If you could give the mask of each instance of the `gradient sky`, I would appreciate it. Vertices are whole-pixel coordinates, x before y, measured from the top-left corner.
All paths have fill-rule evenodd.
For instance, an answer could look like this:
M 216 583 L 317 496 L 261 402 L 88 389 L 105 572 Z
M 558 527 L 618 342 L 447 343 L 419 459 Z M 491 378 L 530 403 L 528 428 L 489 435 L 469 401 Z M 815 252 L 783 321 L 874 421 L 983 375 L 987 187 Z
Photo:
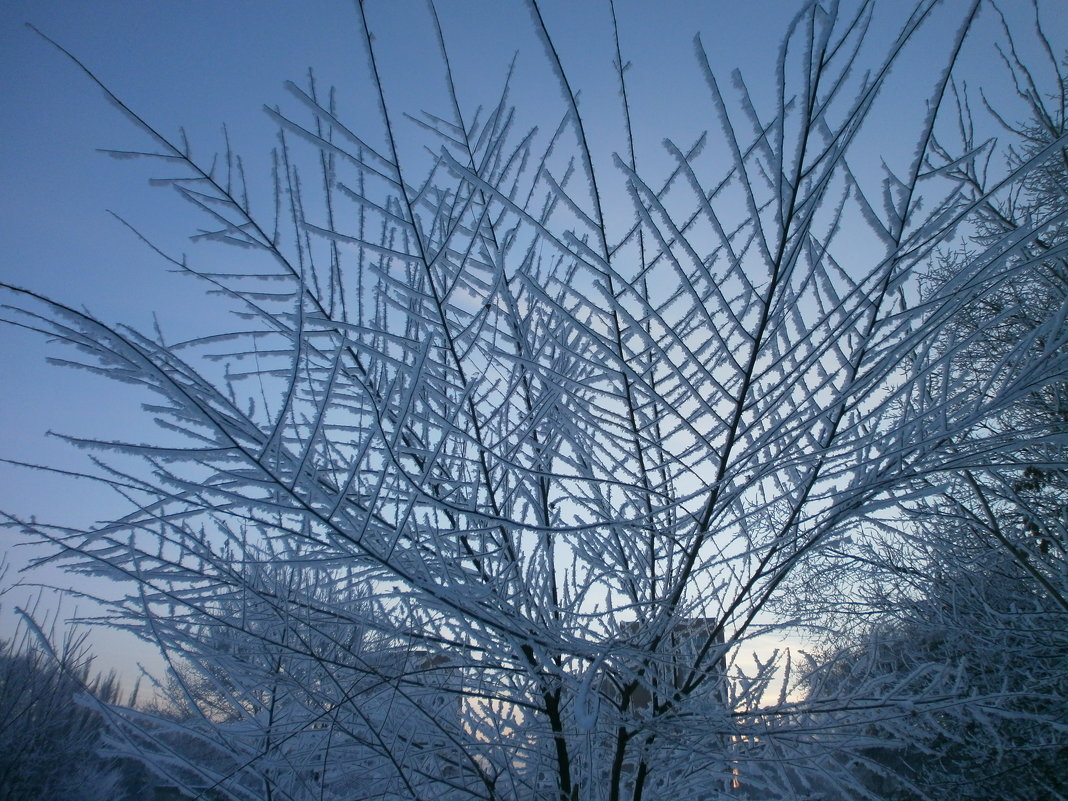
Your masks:
M 218 328 L 222 308 L 202 298 L 193 283 L 173 275 L 106 210 L 124 215 L 168 252 L 198 255 L 213 248 L 187 240 L 197 223 L 169 191 L 147 186 L 159 165 L 109 159 L 95 148 L 142 148 L 148 143 L 70 61 L 24 24 L 31 23 L 75 54 L 136 111 L 170 136 L 184 125 L 196 152 L 220 150 L 224 121 L 235 149 L 247 156 L 249 173 L 265 176 L 275 133 L 262 104 L 285 103 L 284 80 L 302 81 L 313 66 L 322 84 L 337 84 L 343 119 L 360 121 L 375 114 L 353 5 L 340 0 L 7 0 L 0 7 L 0 279 L 91 310 L 104 319 L 148 328 L 157 312 L 166 332 Z M 786 23 L 801 4 L 793 0 L 619 1 L 618 8 L 635 112 L 636 135 L 652 164 L 665 134 L 687 143 L 701 130 L 719 131 L 694 55 L 693 34 L 699 31 L 715 68 L 725 75 L 738 66 L 750 77 L 758 103 L 770 85 L 776 50 Z M 107 438 L 147 439 L 153 429 L 139 417 L 139 397 L 87 374 L 45 366 L 44 356 L 59 354 L 33 335 L 4 326 L 0 335 L 0 457 L 76 468 L 86 457 L 44 434 L 50 430 Z M 560 101 L 522 2 L 461 1 L 439 3 L 465 104 L 493 102 L 513 53 L 520 55 L 516 93 L 531 120 Z M 606 3 L 599 0 L 544 0 L 542 9 L 565 65 L 582 91 L 582 111 L 606 154 L 622 147 Z M 969 5 L 962 0 L 948 0 L 894 74 L 881 120 L 865 133 L 874 166 L 907 158 L 913 143 L 900 136 L 901 123 L 921 113 L 924 94 L 937 78 L 953 26 Z M 369 14 L 386 56 L 387 89 L 415 106 L 435 103 L 422 0 L 371 0 Z M 100 518 L 121 507 L 94 486 L 0 465 L 0 508 L 69 524 Z M 992 43 L 998 35 L 998 18 L 986 10 L 962 64 L 973 82 L 983 78 L 1002 92 L 1006 88 Z M 1047 34 L 1060 53 L 1068 43 L 1068 15 L 1057 13 L 1058 1 L 1042 5 Z M 25 590 L 0 597 L 0 638 L 11 628 L 15 603 L 25 603 Z M 102 665 L 120 665 L 126 657 L 116 640 L 100 639 Z M 1006 11 L 1013 21 L 1032 16 L 1029 2 L 1007 0 Z M 71 585 L 69 577 L 50 571 L 22 579 Z M 881 3 L 879 19 L 891 20 L 907 2 Z M 29 554 L 16 549 L 9 559 L 17 568 Z M 1035 54 L 1036 40 L 1024 37 L 1024 53 Z M 15 539 L 3 533 L 5 549 Z

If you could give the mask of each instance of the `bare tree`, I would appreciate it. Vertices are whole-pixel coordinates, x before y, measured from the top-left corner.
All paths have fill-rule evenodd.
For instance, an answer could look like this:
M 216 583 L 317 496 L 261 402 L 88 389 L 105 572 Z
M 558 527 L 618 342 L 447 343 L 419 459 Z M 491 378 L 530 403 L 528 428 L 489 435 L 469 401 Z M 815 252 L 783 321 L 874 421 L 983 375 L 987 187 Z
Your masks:
M 978 206 L 966 245 L 941 252 L 920 283 L 924 303 L 954 309 L 928 353 L 914 362 L 928 373 L 927 386 L 953 383 L 957 407 L 964 415 L 982 409 L 993 396 L 1012 401 L 991 413 L 982 411 L 952 436 L 952 447 L 979 446 L 988 450 L 985 463 L 924 478 L 925 498 L 904 506 L 905 516 L 871 525 L 863 547 L 823 571 L 840 590 L 827 609 L 839 624 L 819 667 L 809 676 L 812 701 L 940 691 L 957 703 L 935 715 L 917 712 L 872 724 L 873 738 L 850 755 L 868 784 L 882 798 L 976 798 L 1033 799 L 1059 797 L 1068 791 L 1060 767 L 1066 755 L 1060 732 L 1068 715 L 1068 587 L 1065 557 L 1068 516 L 1064 322 L 1068 306 L 1064 214 L 1068 206 L 1065 152 L 1066 81 L 1060 59 L 1040 25 L 1033 33 L 1044 45 L 1044 57 L 1031 64 L 1021 60 L 1021 37 L 1006 26 L 1001 55 L 1023 102 L 1020 124 L 987 98 L 985 107 L 963 86 L 954 87 L 959 110 L 959 146 L 936 145 L 937 158 Z M 990 166 L 995 157 L 1004 158 L 1007 171 L 1030 168 L 1021 183 L 998 193 Z M 991 242 L 1004 249 L 1004 266 L 991 274 L 979 268 Z M 1004 140 L 999 150 L 976 135 L 987 112 Z M 958 162 L 951 154 L 964 150 L 983 156 Z
M 363 587 L 342 584 L 337 574 L 296 567 L 263 553 L 263 561 L 251 562 L 249 549 L 241 556 L 242 590 L 217 592 L 210 601 L 212 616 L 196 613 L 157 622 L 155 635 L 165 644 L 171 671 L 153 708 L 114 708 L 123 721 L 121 751 L 133 758 L 151 753 L 149 764 L 161 783 L 211 795 L 223 787 L 230 798 L 344 798 L 354 786 L 367 795 L 390 795 L 397 768 L 391 763 L 403 752 L 406 769 L 417 775 L 458 777 L 460 770 L 448 760 L 454 740 L 470 741 L 459 686 L 461 665 L 440 650 L 415 649 L 411 640 L 367 628 L 375 613 Z
M 160 256 L 233 302 L 238 322 L 213 336 L 179 342 L 118 327 L 12 286 L 9 319 L 74 345 L 84 366 L 153 391 L 160 400 L 147 408 L 170 434 L 166 445 L 96 443 L 124 460 L 97 476 L 131 500 L 128 516 L 79 532 L 13 519 L 12 524 L 60 547 L 73 567 L 136 582 L 137 592 L 115 605 L 117 622 L 200 664 L 229 710 L 205 737 L 232 762 L 212 767 L 212 792 L 391 798 L 709 798 L 747 788 L 768 797 L 792 797 L 828 784 L 865 790 L 824 735 L 829 708 L 793 700 L 789 660 L 738 661 L 756 636 L 798 624 L 772 614 L 800 567 L 811 572 L 864 537 L 858 521 L 875 519 L 935 481 L 989 464 L 990 443 L 962 435 L 1065 366 L 1051 349 L 1021 352 L 1018 377 L 979 397 L 936 375 L 968 346 L 942 335 L 970 299 L 966 292 L 911 305 L 913 274 L 993 197 L 1027 181 L 1048 151 L 1031 154 L 990 185 L 968 194 L 942 162 L 937 137 L 955 68 L 983 3 L 961 5 L 941 34 L 941 62 L 918 106 L 911 159 L 879 168 L 863 137 L 894 67 L 910 55 L 919 35 L 948 21 L 926 0 L 900 15 L 888 37 L 883 5 L 810 2 L 796 15 L 780 45 L 774 94 L 755 98 L 739 75 L 728 90 L 698 37 L 695 59 L 722 131 L 679 144 L 666 139 L 656 175 L 635 143 L 626 59 L 613 3 L 608 4 L 625 147 L 606 157 L 537 1 L 529 4 L 531 25 L 564 105 L 547 128 L 523 128 L 508 89 L 477 113 L 466 106 L 453 79 L 450 45 L 432 2 L 424 12 L 440 68 L 444 111 L 412 115 L 388 89 L 385 55 L 367 4 L 356 4 L 372 91 L 354 122 L 343 119 L 333 93 L 314 83 L 289 89 L 302 117 L 271 108 L 279 129 L 272 198 L 257 206 L 235 153 L 203 161 L 102 88 L 152 142 L 134 155 L 166 164 L 166 183 L 206 215 L 201 237 L 245 250 L 232 268 L 197 269 L 183 258 Z M 985 242 L 969 263 L 969 282 L 1001 281 L 1029 268 L 1019 255 L 1061 211 L 1051 210 Z M 874 717 L 948 702 L 942 688 L 911 690 L 907 696 L 851 697 L 849 738 Z M 348 755 L 336 742 L 358 746 L 359 784 L 330 783 Z
M 1066 228 L 1063 217 L 1068 205 L 1068 159 L 1064 142 L 1068 104 L 1068 80 L 1063 71 L 1064 50 L 1057 54 L 1040 27 L 1037 32 L 1045 45 L 1045 63 L 1029 65 L 1021 61 L 1018 41 L 1007 28 L 1002 57 L 1024 103 L 1025 121 L 1011 124 L 1002 110 L 986 105 L 1008 139 L 1006 158 L 1010 170 L 1032 164 L 1025 179 L 1011 192 L 991 193 L 991 176 L 974 160 L 955 167 L 954 175 L 982 208 L 971 242 L 979 245 L 1004 239 L 1039 222 L 1041 229 L 1012 246 L 1011 264 L 1025 268 L 992 276 L 974 275 L 967 249 L 944 254 L 937 267 L 926 276 L 925 300 L 937 304 L 949 293 L 968 293 L 973 300 L 954 316 L 943 332 L 945 358 L 941 374 L 968 391 L 961 399 L 1013 393 L 1016 399 L 999 414 L 982 419 L 966 436 L 1004 441 L 983 469 L 966 471 L 959 478 L 960 487 L 950 504 L 990 546 L 1008 552 L 1066 612 L 1068 599 L 1060 574 L 1068 551 L 1068 477 L 1063 437 L 1068 425 L 1068 385 L 1058 367 L 1064 357 L 1063 321 L 1068 304 L 1068 263 L 1065 258 Z M 975 149 L 975 130 L 963 127 L 963 148 Z M 1039 66 L 1053 77 L 1052 86 L 1043 90 Z M 1019 370 L 1018 365 L 1033 365 L 1035 370 Z

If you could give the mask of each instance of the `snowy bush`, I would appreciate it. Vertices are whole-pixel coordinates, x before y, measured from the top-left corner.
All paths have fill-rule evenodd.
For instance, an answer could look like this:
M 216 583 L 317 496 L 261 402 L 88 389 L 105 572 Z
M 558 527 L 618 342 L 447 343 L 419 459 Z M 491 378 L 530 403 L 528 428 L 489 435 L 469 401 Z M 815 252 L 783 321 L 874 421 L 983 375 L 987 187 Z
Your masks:
M 236 153 L 203 160 L 108 93 L 151 142 L 134 155 L 164 164 L 166 184 L 205 215 L 201 238 L 242 249 L 235 259 L 202 267 L 175 256 L 169 264 L 231 302 L 236 316 L 210 336 L 177 342 L 115 325 L 9 286 L 7 318 L 72 345 L 79 364 L 154 393 L 149 412 L 167 432 L 158 443 L 105 443 L 100 477 L 130 499 L 131 512 L 107 524 L 72 533 L 24 520 L 12 521 L 34 537 L 62 545 L 71 568 L 137 583 L 136 591 L 113 604 L 117 622 L 158 644 L 173 662 L 181 717 L 127 713 L 128 735 L 178 782 L 201 791 L 243 798 L 691 799 L 743 794 L 767 798 L 871 791 L 848 757 L 899 736 L 881 727 L 888 709 L 928 717 L 958 703 L 949 674 L 873 700 L 882 676 L 840 692 L 843 710 L 824 697 L 801 701 L 790 656 L 761 649 L 759 636 L 791 636 L 826 610 L 786 609 L 798 587 L 818 585 L 823 567 L 868 557 L 868 527 L 917 509 L 940 484 L 985 471 L 994 453 L 1019 452 L 1040 432 L 974 433 L 1065 372 L 1065 328 L 1046 324 L 1041 348 L 1016 348 L 980 394 L 944 368 L 967 355 L 974 339 L 946 335 L 972 304 L 1032 269 L 1027 255 L 1064 213 L 1056 204 L 978 242 L 933 300 L 918 296 L 915 276 L 997 201 L 1030 181 L 1064 135 L 977 187 L 958 172 L 991 156 L 989 142 L 949 149 L 943 132 L 958 121 L 955 89 L 980 3 L 940 10 L 925 0 L 904 13 L 894 4 L 807 2 L 785 30 L 773 90 L 754 95 L 742 77 L 717 74 L 699 37 L 694 54 L 717 130 L 651 150 L 638 147 L 627 59 L 610 5 L 622 147 L 606 151 L 537 1 L 528 4 L 541 77 L 558 89 L 559 102 L 524 106 L 502 73 L 500 92 L 476 112 L 453 81 L 450 40 L 432 4 L 417 13 L 429 36 L 406 47 L 438 58 L 436 106 L 419 110 L 388 89 L 390 60 L 366 3 L 356 4 L 370 88 L 350 114 L 316 81 L 291 88 L 291 110 L 270 110 L 279 130 L 270 198 L 252 196 Z M 938 64 L 906 114 L 884 105 L 893 73 L 936 28 Z M 865 137 L 892 119 L 915 148 L 885 161 Z

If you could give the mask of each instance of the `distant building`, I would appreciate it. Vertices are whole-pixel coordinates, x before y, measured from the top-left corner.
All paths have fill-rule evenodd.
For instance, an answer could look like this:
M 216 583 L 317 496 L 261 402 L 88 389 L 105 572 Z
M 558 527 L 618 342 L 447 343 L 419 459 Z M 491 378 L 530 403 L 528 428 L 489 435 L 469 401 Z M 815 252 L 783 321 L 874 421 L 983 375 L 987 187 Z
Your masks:
M 651 675 L 644 675 L 640 684 L 631 695 L 631 704 L 634 709 L 651 711 L 655 697 L 657 705 L 661 704 L 679 692 L 694 687 L 688 694 L 705 695 L 710 693 L 724 705 L 728 702 L 726 679 L 726 656 L 723 650 L 724 636 L 721 628 L 717 631 L 718 620 L 711 618 L 689 618 L 679 622 L 668 631 L 664 641 L 657 647 L 658 661 Z M 624 633 L 633 636 L 641 630 L 641 623 L 630 622 L 623 625 Z

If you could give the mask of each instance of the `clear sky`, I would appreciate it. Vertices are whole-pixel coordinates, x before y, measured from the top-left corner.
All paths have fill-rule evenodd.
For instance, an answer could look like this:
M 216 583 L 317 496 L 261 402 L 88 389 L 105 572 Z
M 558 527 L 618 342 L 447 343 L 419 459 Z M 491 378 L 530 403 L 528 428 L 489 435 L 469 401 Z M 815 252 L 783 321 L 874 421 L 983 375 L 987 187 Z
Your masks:
M 106 210 L 123 215 L 171 253 L 205 254 L 211 247 L 188 242 L 197 223 L 169 191 L 147 186 L 159 165 L 109 159 L 95 148 L 144 148 L 148 143 L 71 62 L 24 25 L 31 23 L 75 54 L 136 111 L 169 136 L 185 126 L 195 151 L 209 153 L 222 148 L 222 123 L 253 175 L 266 176 L 274 133 L 262 105 L 286 102 L 285 79 L 302 82 L 312 66 L 323 85 L 337 84 L 343 119 L 370 119 L 374 113 L 353 5 L 342 0 L 5 0 L 0 11 L 0 279 L 93 311 L 104 319 L 148 328 L 157 313 L 166 332 L 218 327 L 221 308 L 167 268 Z M 618 6 L 639 142 L 653 162 L 664 135 L 688 144 L 700 130 L 719 131 L 694 55 L 693 34 L 700 32 L 715 68 L 725 74 L 737 66 L 750 78 L 759 103 L 770 83 L 776 49 L 787 22 L 801 4 L 792 0 L 671 0 L 667 2 L 620 0 Z M 44 366 L 45 355 L 59 355 L 26 331 L 0 327 L 0 457 L 72 467 L 85 458 L 44 433 L 49 430 L 108 438 L 148 439 L 152 426 L 138 416 L 139 397 L 92 376 Z M 531 121 L 560 101 L 522 2 L 444 1 L 439 4 L 466 105 L 493 101 L 512 55 L 518 51 L 517 97 Z M 570 73 L 582 91 L 582 108 L 604 154 L 622 148 L 607 3 L 600 0 L 544 0 L 545 19 Z M 866 133 L 875 164 L 907 157 L 912 144 L 898 136 L 897 120 L 914 118 L 945 57 L 949 34 L 969 3 L 948 0 L 897 70 L 881 120 Z M 369 14 L 386 56 L 387 89 L 410 107 L 441 101 L 429 72 L 432 61 L 423 0 L 370 0 Z M 96 487 L 0 465 L 0 508 L 66 523 L 100 519 L 119 507 Z M 971 80 L 998 82 L 997 19 L 987 8 L 964 62 Z M 1042 5 L 1047 33 L 1060 53 L 1068 43 L 1068 19 L 1055 0 Z M 0 597 L 0 635 L 10 628 L 16 595 Z M 1007 0 L 1004 8 L 1012 21 L 1025 20 L 1033 13 L 1028 2 Z M 880 2 L 880 21 L 898 19 L 905 0 Z M 70 585 L 71 579 L 50 571 L 35 579 Z M 102 653 L 104 664 L 121 664 L 124 653 Z M 27 554 L 15 551 L 10 561 L 19 566 Z M 105 652 L 120 647 L 106 640 Z

